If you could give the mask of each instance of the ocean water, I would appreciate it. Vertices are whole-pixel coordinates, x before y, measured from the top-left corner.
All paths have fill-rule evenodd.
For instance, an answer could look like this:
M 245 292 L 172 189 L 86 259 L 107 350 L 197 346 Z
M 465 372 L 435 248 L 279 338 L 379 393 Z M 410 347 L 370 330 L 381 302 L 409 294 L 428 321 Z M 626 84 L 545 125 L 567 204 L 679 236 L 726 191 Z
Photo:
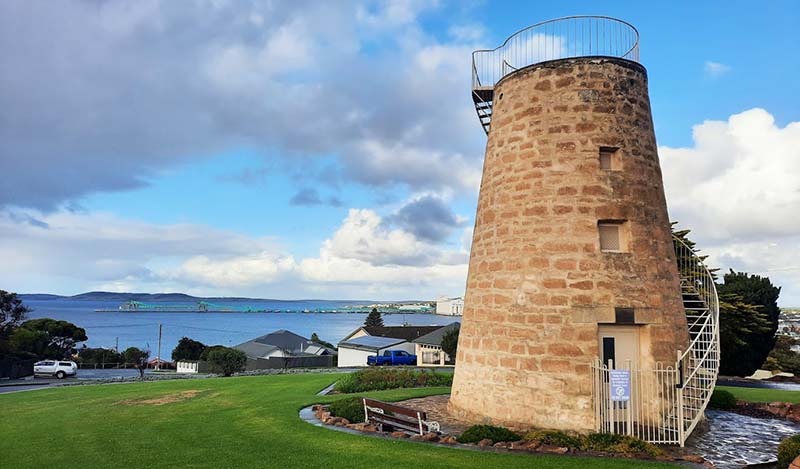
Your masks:
M 278 302 L 262 301 L 236 302 L 214 302 L 239 311 L 247 308 L 280 311 L 267 313 L 228 312 L 96 312 L 97 309 L 117 309 L 121 301 L 56 300 L 25 300 L 25 304 L 34 311 L 28 314 L 29 319 L 46 317 L 69 321 L 86 330 L 88 341 L 84 342 L 88 347 L 114 348 L 118 340 L 120 350 L 130 347 L 149 348 L 154 358 L 157 351 L 159 324 L 162 325 L 161 356 L 168 357 L 180 338 L 186 336 L 209 345 L 218 345 L 232 346 L 279 329 L 286 329 L 309 338 L 314 331 L 322 339 L 336 344 L 348 334 L 363 324 L 367 314 L 362 312 L 336 313 L 301 312 L 305 310 L 333 310 L 353 304 L 345 301 Z M 445 325 L 461 319 L 433 314 L 411 313 L 405 314 L 396 313 L 383 315 L 385 325 L 401 325 L 406 322 L 413 325 Z M 164 303 L 177 306 L 183 303 Z

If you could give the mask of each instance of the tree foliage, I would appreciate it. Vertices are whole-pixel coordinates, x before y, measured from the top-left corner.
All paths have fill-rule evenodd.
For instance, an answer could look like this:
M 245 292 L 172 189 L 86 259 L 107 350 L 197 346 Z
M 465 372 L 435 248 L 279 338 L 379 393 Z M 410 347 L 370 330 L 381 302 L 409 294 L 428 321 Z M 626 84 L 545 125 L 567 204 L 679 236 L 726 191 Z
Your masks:
M 119 353 L 112 349 L 98 348 L 89 348 L 85 347 L 79 350 L 79 359 L 81 363 L 86 364 L 122 363 L 124 359 L 121 353 Z
M 748 376 L 755 372 L 765 361 L 774 344 L 780 311 L 777 305 L 780 288 L 773 285 L 768 278 L 730 270 L 723 278 L 723 283 L 716 283 L 719 300 L 720 315 L 719 320 L 721 349 L 720 366 L 720 373 L 725 375 Z M 678 258 L 679 267 L 684 270 L 695 270 L 701 260 L 705 262 L 707 256 L 698 256 L 694 258 Z M 696 244 L 688 238 L 689 230 L 674 231 L 673 223 L 673 234 L 694 250 Z M 709 269 L 713 278 L 717 280 L 716 269 Z M 687 276 L 686 272 L 681 272 L 682 277 Z
M 200 360 L 204 361 L 208 361 L 209 359 L 209 354 L 216 350 L 220 350 L 228 348 L 222 345 L 214 345 L 212 346 L 207 346 L 203 351 L 200 356 Z
M 182 337 L 172 352 L 172 360 L 176 362 L 182 360 L 199 360 L 203 352 L 207 347 L 207 346 L 201 342 L 186 337 Z
M 27 313 L 31 311 L 26 307 L 18 297 L 16 293 L 11 293 L 0 289 L 0 356 L 4 355 L 12 351 L 9 342 L 10 334 L 25 320 Z
M 242 371 L 245 367 L 247 358 L 244 352 L 237 349 L 225 347 L 218 347 L 208 353 L 208 361 L 211 367 L 212 371 L 222 374 L 227 377 L 232 375 L 233 373 Z
M 448 331 L 443 335 L 441 343 L 442 350 L 454 361 L 456 357 L 457 351 L 458 340 L 460 331 L 460 325 Z
M 742 376 L 748 376 L 757 370 L 764 362 L 775 344 L 780 310 L 777 303 L 781 288 L 774 286 L 768 278 L 731 270 L 723 277 L 724 283 L 717 287 L 721 298 L 738 298 L 741 309 L 736 312 L 726 309 L 724 321 L 721 303 L 721 326 L 720 333 L 728 336 L 729 342 L 722 341 L 722 350 L 721 373 Z M 752 308 L 745 309 L 742 305 L 751 305 Z
M 366 318 L 363 326 L 370 327 L 383 327 L 384 325 L 383 319 L 380 312 L 375 308 L 373 308 Z
M 130 347 L 123 352 L 123 356 L 126 363 L 133 364 L 135 368 L 139 371 L 141 379 L 144 377 L 144 371 L 147 366 L 147 361 L 150 355 L 149 350 L 144 350 L 134 347 Z
M 9 340 L 11 350 L 18 353 L 26 353 L 41 358 L 51 358 L 58 359 L 67 358 L 74 353 L 76 343 L 88 340 L 85 330 L 67 321 L 44 318 L 27 321 L 23 323 L 11 333 Z
M 319 345 L 332 349 L 336 349 L 336 347 L 331 343 L 320 339 L 316 332 L 313 332 L 311 336 L 310 341 Z
M 782 371 L 792 373 L 796 375 L 800 375 L 800 353 L 793 351 L 791 347 L 800 345 L 800 340 L 787 336 L 778 336 L 774 347 L 767 359 L 764 368 L 776 371 Z

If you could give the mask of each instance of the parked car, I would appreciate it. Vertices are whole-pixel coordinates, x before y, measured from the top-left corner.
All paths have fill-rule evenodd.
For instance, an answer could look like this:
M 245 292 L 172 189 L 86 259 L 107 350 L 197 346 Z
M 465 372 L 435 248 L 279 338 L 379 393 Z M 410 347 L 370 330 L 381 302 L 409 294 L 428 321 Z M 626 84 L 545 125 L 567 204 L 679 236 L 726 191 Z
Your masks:
M 62 379 L 68 376 L 75 376 L 77 373 L 78 367 L 76 363 L 72 361 L 46 360 L 34 363 L 34 376 L 54 376 L 59 379 Z
M 392 350 L 390 351 L 386 351 L 381 355 L 371 356 L 367 357 L 367 364 L 371 366 L 373 365 L 382 366 L 407 365 L 417 365 L 417 356 L 401 350 Z

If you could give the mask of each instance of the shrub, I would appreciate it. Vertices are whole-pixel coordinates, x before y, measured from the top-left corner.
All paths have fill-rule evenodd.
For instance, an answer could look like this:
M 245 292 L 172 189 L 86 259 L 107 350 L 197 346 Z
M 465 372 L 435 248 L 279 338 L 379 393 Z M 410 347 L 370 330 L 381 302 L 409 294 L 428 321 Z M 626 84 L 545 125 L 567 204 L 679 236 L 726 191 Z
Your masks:
M 537 440 L 545 444 L 562 447 L 573 448 L 579 449 L 583 446 L 581 437 L 577 435 L 573 435 L 562 431 L 552 430 L 537 430 L 527 433 L 524 437 L 525 440 L 530 441 Z
M 644 453 L 653 456 L 661 455 L 664 452 L 656 446 L 634 437 L 623 435 L 604 433 L 593 433 L 583 438 L 583 444 L 582 449 L 618 453 Z
M 777 467 L 781 469 L 789 468 L 788 467 L 796 457 L 800 456 L 800 433 L 784 439 L 778 446 L 778 460 Z
M 728 391 L 715 389 L 713 392 L 710 400 L 708 406 L 713 409 L 726 410 L 732 409 L 736 407 L 736 398 L 732 393 Z
M 369 368 L 345 375 L 336 383 L 334 390 L 341 393 L 350 393 L 401 388 L 428 387 L 448 386 L 452 385 L 452 374 L 437 373 L 425 371 L 404 370 L 381 368 Z
M 247 358 L 245 354 L 239 350 L 225 347 L 221 347 L 209 352 L 207 356 L 208 361 L 213 372 L 220 373 L 226 376 L 230 376 L 234 373 L 244 370 L 246 364 Z
M 360 397 L 352 397 L 335 401 L 329 405 L 329 411 L 335 416 L 344 418 L 353 423 L 363 422 L 365 420 L 365 416 L 362 398 Z
M 476 425 L 469 428 L 456 439 L 460 443 L 477 443 L 484 439 L 488 439 L 492 441 L 492 444 L 499 442 L 505 442 L 518 441 L 522 438 L 518 434 L 506 428 L 489 425 Z

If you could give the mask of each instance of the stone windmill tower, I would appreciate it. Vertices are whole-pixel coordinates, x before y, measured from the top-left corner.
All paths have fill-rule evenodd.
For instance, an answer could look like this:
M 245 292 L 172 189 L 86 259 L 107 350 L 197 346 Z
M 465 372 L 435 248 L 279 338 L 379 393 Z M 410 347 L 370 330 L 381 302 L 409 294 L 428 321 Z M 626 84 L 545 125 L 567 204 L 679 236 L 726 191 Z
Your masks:
M 714 281 L 691 249 L 672 239 L 653 127 L 645 68 L 638 63 L 639 32 L 628 23 L 608 17 L 569 17 L 537 24 L 514 34 L 500 48 L 473 52 L 473 100 L 488 139 L 471 253 L 466 298 L 450 407 L 451 411 L 470 420 L 512 426 L 629 433 L 652 441 L 681 444 L 702 416 L 719 363 Z M 620 385 L 620 396 L 612 396 L 611 380 Z

